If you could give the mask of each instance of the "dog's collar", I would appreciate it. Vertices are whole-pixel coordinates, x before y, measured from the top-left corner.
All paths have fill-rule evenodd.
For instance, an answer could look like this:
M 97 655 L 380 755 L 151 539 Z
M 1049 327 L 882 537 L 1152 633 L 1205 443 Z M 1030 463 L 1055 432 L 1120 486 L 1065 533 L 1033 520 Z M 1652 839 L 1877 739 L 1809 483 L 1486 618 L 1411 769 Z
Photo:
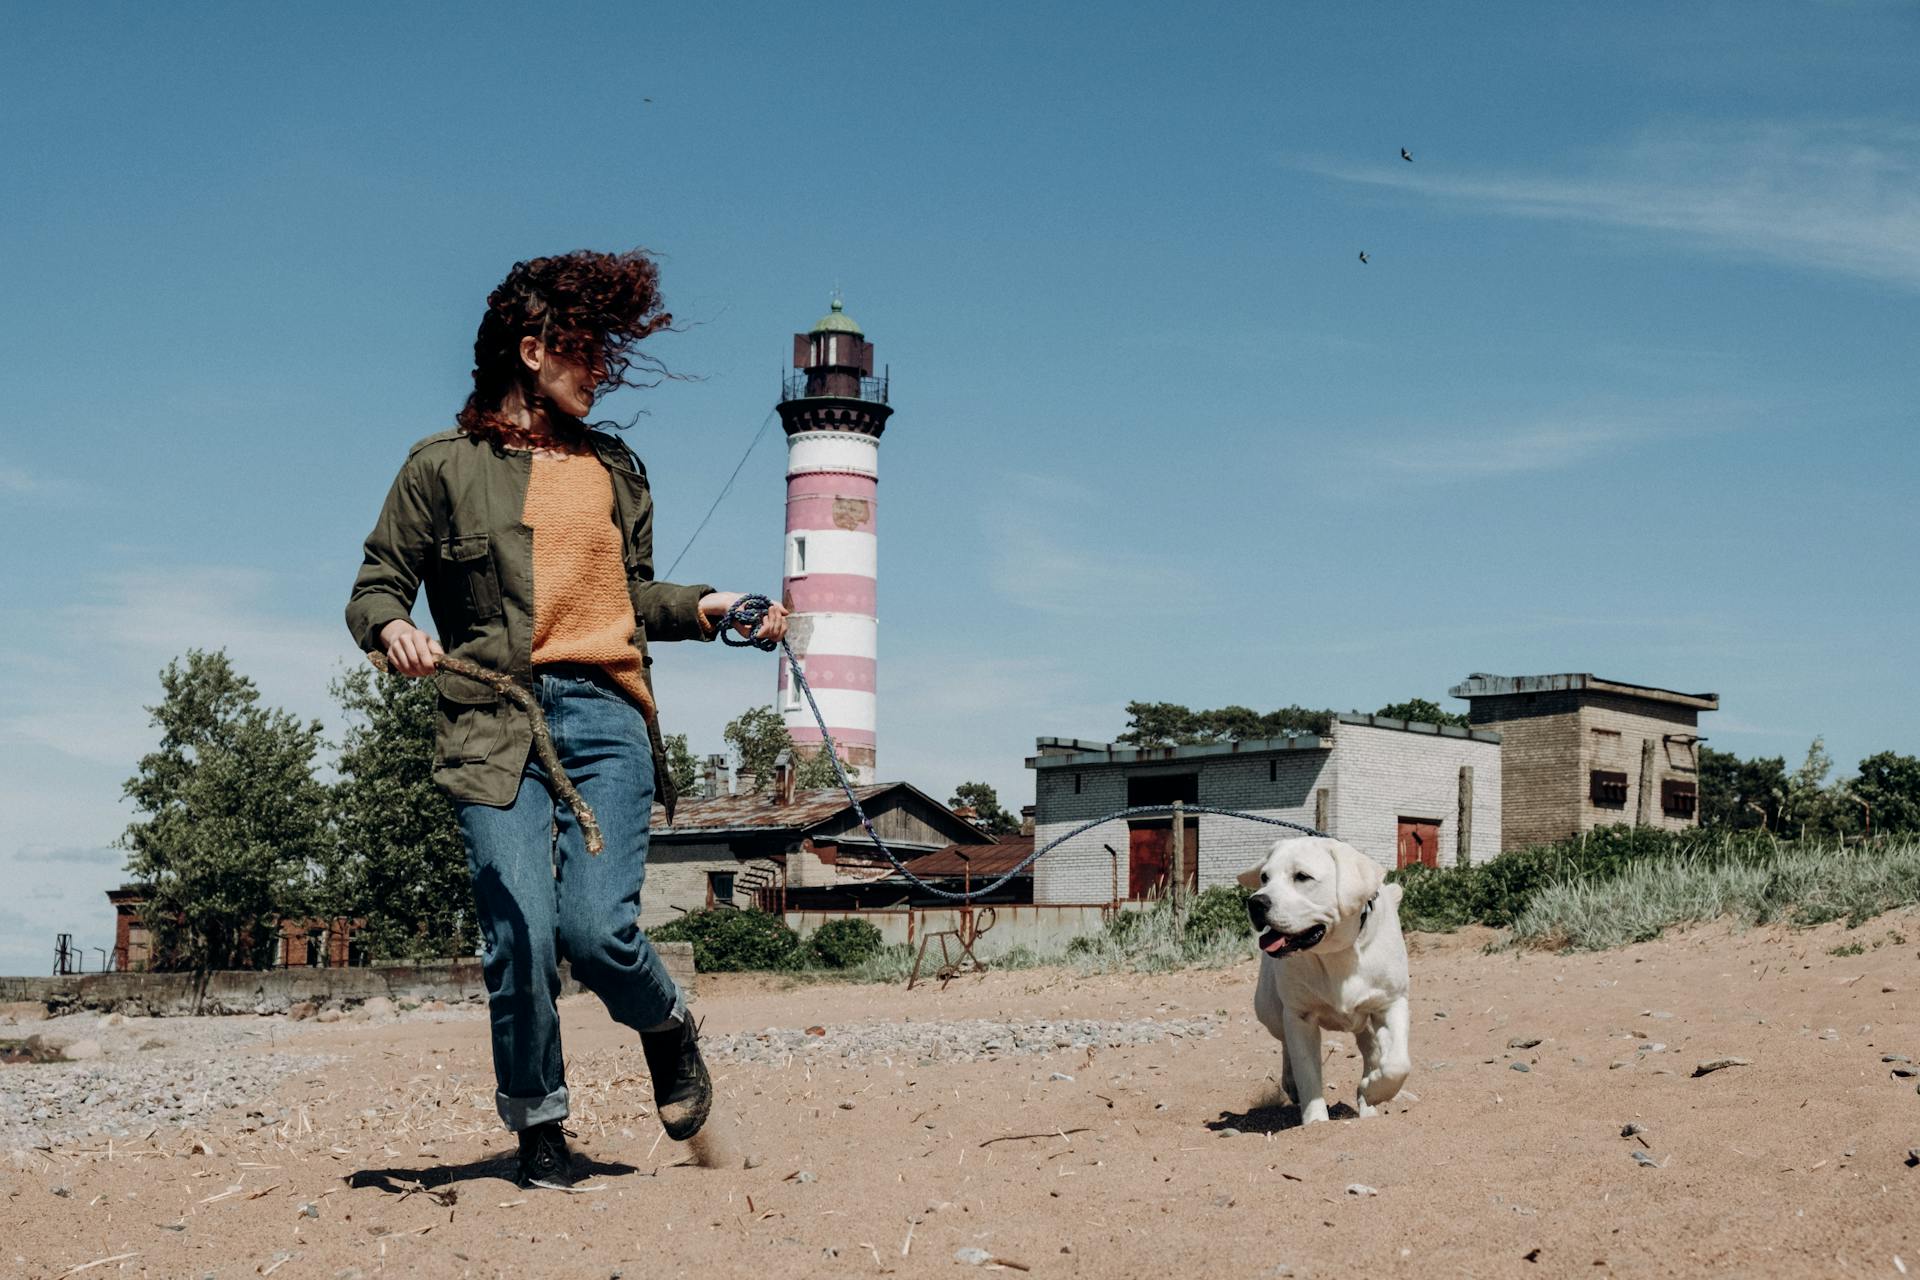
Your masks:
M 1363 934 L 1378 896 L 1376 892 L 1366 903 L 1360 915 L 1360 921 L 1355 937 L 1357 942 Z

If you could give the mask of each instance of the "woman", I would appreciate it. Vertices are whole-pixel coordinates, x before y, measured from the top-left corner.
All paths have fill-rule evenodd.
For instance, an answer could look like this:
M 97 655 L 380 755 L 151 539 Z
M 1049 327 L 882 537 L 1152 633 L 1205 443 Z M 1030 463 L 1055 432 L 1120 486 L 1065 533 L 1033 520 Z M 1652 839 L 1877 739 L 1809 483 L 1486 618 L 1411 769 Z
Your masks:
M 569 1114 L 556 1003 L 561 956 L 616 1020 L 638 1031 L 663 1126 L 677 1141 L 697 1133 L 711 1105 L 711 1086 L 681 994 L 637 924 L 652 805 L 657 796 L 671 819 L 675 798 L 648 675 L 650 641 L 710 638 L 738 594 L 653 580 L 652 503 L 644 469 L 621 441 L 582 422 L 598 394 L 630 384 L 640 340 L 672 323 L 657 297 L 657 267 L 645 254 L 578 253 L 517 263 L 489 299 L 475 344 L 474 389 L 451 429 L 414 444 L 372 532 L 345 614 L 363 650 L 381 649 L 406 676 L 435 676 L 440 695 L 433 777 L 455 801 L 480 914 L 500 1116 L 518 1134 L 521 1183 L 566 1188 L 573 1180 L 561 1121 Z M 575 815 L 556 800 L 545 769 L 531 751 L 532 718 L 486 685 L 434 667 L 443 652 L 508 675 L 537 695 L 561 763 L 604 829 L 605 852 L 589 856 Z M 412 624 L 410 612 L 422 583 L 441 642 Z M 759 634 L 777 639 L 786 629 L 785 611 L 774 605 Z

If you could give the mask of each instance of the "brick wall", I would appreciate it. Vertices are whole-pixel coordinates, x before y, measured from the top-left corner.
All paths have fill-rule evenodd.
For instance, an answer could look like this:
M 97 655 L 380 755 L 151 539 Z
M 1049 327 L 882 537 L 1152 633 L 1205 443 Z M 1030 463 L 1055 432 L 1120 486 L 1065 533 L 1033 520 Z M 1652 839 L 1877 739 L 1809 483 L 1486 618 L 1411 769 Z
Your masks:
M 1578 731 L 1583 754 L 1579 775 L 1582 784 L 1577 796 L 1579 831 L 1637 820 L 1643 743 L 1650 740 L 1654 743 L 1654 767 L 1650 784 L 1649 825 L 1668 830 L 1685 830 L 1697 825 L 1697 812 L 1691 817 L 1670 817 L 1663 812 L 1661 786 L 1663 779 L 1697 780 L 1697 743 L 1665 741 L 1674 734 L 1690 738 L 1696 734 L 1698 714 L 1694 708 L 1601 693 L 1587 694 L 1578 716 Z M 1595 806 L 1586 781 L 1592 769 L 1626 772 L 1628 791 L 1624 806 Z
M 1503 796 L 1501 833 L 1506 847 L 1514 848 L 1566 838 L 1579 832 L 1579 808 L 1587 791 L 1576 694 L 1568 690 L 1478 697 L 1471 700 L 1470 720 L 1473 727 L 1496 729 L 1502 736 L 1501 792 Z
M 1443 864 L 1454 865 L 1457 855 L 1459 768 L 1475 767 L 1473 862 L 1486 861 L 1502 848 L 1502 762 L 1498 743 L 1342 722 L 1333 729 L 1331 749 L 1282 750 L 1260 755 L 1204 755 L 1182 762 L 1198 774 L 1198 803 L 1314 826 L 1317 791 L 1328 791 L 1327 830 L 1391 868 L 1396 862 L 1398 819 L 1403 816 L 1439 820 Z M 1124 822 L 1100 826 L 1043 855 L 1035 864 L 1035 904 L 1105 903 L 1113 896 L 1116 860 L 1119 898 L 1129 898 L 1128 835 Z M 1036 842 L 1043 847 L 1080 823 L 1125 808 L 1127 767 L 1116 764 L 1036 769 Z M 1198 866 L 1200 887 L 1230 883 L 1264 858 L 1276 840 L 1297 833 L 1225 816 L 1200 814 Z M 1148 771 L 1165 772 L 1169 761 L 1156 761 Z
M 1263 757 L 1223 757 L 1205 764 L 1200 771 L 1199 797 L 1202 804 L 1251 812 L 1312 827 L 1315 817 L 1314 792 L 1328 783 L 1330 751 L 1300 749 Z M 1200 887 L 1233 883 L 1242 872 L 1263 862 L 1276 840 L 1301 833 L 1238 819 L 1204 814 L 1200 816 Z
M 1034 864 L 1034 903 L 1076 904 L 1109 902 L 1111 895 L 1112 862 L 1104 845 L 1117 849 L 1120 897 L 1127 897 L 1128 850 L 1127 831 L 1123 822 L 1100 826 L 1047 853 Z M 1079 768 L 1068 767 L 1036 769 L 1036 847 L 1043 847 L 1079 823 L 1125 807 L 1126 791 L 1123 770 L 1116 765 Z M 1080 779 L 1079 791 L 1075 792 L 1075 777 Z
M 1397 863 L 1399 818 L 1403 817 L 1439 821 L 1439 860 L 1442 867 L 1458 866 L 1459 769 L 1465 764 L 1475 769 L 1471 862 L 1484 862 L 1500 852 L 1503 831 L 1501 743 L 1341 722 L 1334 725 L 1333 786 L 1330 832 L 1391 870 Z

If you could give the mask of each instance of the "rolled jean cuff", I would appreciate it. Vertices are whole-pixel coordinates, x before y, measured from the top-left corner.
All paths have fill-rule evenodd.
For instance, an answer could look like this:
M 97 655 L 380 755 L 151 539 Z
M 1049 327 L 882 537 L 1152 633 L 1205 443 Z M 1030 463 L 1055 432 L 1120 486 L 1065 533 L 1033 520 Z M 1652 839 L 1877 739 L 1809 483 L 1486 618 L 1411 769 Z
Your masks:
M 564 1085 L 543 1097 L 535 1098 L 516 1098 L 496 1092 L 496 1106 L 499 1114 L 508 1129 L 516 1132 L 543 1123 L 565 1119 L 569 1113 L 568 1091 Z

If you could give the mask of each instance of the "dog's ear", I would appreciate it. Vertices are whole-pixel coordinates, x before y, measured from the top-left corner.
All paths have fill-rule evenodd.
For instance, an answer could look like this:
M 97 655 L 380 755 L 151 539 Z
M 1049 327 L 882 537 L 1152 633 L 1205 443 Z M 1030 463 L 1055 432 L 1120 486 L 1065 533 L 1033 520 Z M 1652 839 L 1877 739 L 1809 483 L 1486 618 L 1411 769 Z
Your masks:
M 1329 847 L 1334 858 L 1338 874 L 1337 905 L 1342 917 L 1359 913 L 1381 888 L 1385 873 L 1379 865 L 1352 847 L 1342 842 L 1332 841 Z
M 1261 886 L 1261 874 L 1265 864 L 1264 861 L 1243 872 L 1237 877 L 1238 884 L 1242 887 L 1251 890 L 1258 890 Z

